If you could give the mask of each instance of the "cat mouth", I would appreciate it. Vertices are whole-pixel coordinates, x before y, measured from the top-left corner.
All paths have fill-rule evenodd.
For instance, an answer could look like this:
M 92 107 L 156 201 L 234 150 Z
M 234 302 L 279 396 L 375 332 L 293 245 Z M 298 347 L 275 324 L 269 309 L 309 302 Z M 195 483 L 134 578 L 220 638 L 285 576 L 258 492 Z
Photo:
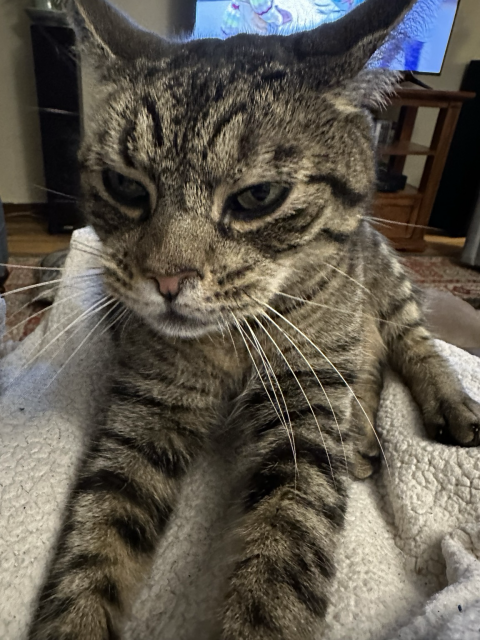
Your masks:
M 169 304 L 167 309 L 160 314 L 157 319 L 160 326 L 161 331 L 170 335 L 175 335 L 181 337 L 196 337 L 211 330 L 214 325 L 206 320 L 202 320 L 197 317 L 183 313 Z
M 177 323 L 183 325 L 192 324 L 196 324 L 200 322 L 198 319 L 183 313 L 174 308 L 173 306 L 169 305 L 165 311 L 163 312 L 161 317 L 163 321 L 165 321 L 173 323 Z

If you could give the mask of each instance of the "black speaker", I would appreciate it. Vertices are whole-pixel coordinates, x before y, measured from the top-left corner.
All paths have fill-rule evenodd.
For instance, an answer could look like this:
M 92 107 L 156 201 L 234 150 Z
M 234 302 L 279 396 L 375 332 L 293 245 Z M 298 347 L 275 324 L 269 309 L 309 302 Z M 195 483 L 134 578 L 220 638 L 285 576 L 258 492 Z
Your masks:
M 451 146 L 429 224 L 430 226 L 441 229 L 451 236 L 456 237 L 462 237 L 466 234 L 477 203 L 480 189 L 480 60 L 470 61 L 461 84 L 461 90 L 476 92 L 476 98 L 464 103 Z
M 82 224 L 76 205 L 79 192 L 79 174 L 77 162 L 77 156 L 80 140 L 80 118 L 79 73 L 75 49 L 75 35 L 61 12 L 29 9 L 28 12 L 32 20 L 31 33 L 41 134 L 45 184 L 47 190 L 49 231 L 53 233 L 68 232 Z

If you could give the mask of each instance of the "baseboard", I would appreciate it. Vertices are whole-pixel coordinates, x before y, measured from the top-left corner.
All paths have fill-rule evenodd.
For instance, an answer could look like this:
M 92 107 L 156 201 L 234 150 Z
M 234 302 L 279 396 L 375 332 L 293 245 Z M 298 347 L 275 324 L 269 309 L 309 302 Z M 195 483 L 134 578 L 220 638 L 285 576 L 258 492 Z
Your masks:
M 41 203 L 37 202 L 31 203 L 5 203 L 4 201 L 3 206 L 5 215 L 16 213 L 33 213 L 39 215 L 47 215 L 48 207 L 47 203 Z

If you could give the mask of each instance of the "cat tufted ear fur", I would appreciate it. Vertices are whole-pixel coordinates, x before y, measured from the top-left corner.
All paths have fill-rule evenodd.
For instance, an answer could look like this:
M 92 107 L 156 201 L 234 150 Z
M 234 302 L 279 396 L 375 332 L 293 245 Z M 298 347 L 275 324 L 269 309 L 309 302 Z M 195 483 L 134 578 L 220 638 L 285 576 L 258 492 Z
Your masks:
M 110 60 L 121 59 L 128 61 L 132 61 L 139 58 L 158 59 L 164 55 L 168 48 L 168 43 L 159 36 L 142 28 L 105 0 L 70 0 L 67 4 L 70 21 L 76 33 L 78 46 L 97 66 Z
M 416 4 L 416 0 L 367 0 L 337 21 L 323 24 L 315 29 L 290 35 L 287 39 L 297 60 L 312 62 L 317 58 L 326 81 L 351 77 L 360 71 L 410 9 Z M 432 0 L 418 0 L 427 3 Z

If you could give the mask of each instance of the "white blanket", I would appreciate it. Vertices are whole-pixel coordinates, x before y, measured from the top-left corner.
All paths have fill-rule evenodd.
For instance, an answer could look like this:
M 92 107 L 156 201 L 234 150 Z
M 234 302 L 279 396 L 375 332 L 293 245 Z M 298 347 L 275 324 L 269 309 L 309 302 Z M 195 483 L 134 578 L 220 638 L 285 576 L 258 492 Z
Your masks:
M 405 387 L 392 375 L 387 376 L 378 423 L 389 468 L 368 482 L 352 482 L 346 528 L 338 553 L 338 573 L 323 640 L 478 640 L 480 636 L 480 450 L 445 447 L 426 440 L 417 409 Z M 59 292 L 57 304 L 37 330 L 1 362 L 2 394 L 0 405 L 0 639 L 21 640 L 25 635 L 27 621 L 60 523 L 62 510 L 84 438 L 93 422 L 110 348 L 106 333 L 95 342 L 92 334 L 62 370 L 61 365 L 71 356 L 100 317 L 91 317 L 71 327 L 47 350 L 44 346 L 76 317 L 92 296 L 92 278 L 82 279 L 85 293 L 80 296 L 79 281 L 68 280 Z M 215 453 L 199 462 L 183 491 L 179 510 L 167 532 L 150 577 L 140 593 L 124 637 L 128 640 L 214 640 L 217 608 L 228 571 L 228 550 L 224 542 L 228 507 L 234 493 L 235 466 L 220 442 Z M 467 390 L 480 401 L 480 360 L 444 343 L 437 344 L 459 373 Z M 74 233 L 66 274 L 77 274 L 95 266 L 95 258 L 82 249 L 97 242 L 92 232 L 87 229 Z

